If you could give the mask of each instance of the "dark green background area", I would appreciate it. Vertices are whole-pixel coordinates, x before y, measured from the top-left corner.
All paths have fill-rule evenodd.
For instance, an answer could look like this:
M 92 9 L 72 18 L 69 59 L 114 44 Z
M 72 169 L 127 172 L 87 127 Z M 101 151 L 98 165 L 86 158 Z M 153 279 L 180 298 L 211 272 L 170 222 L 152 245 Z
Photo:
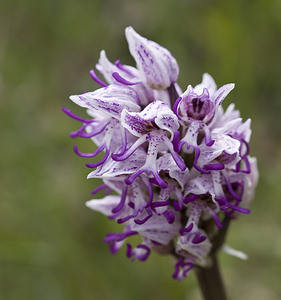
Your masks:
M 236 87 L 224 102 L 224 107 L 234 102 L 245 120 L 251 117 L 253 131 L 251 145 L 251 154 L 258 157 L 260 180 L 250 216 L 243 216 L 232 224 L 228 239 L 230 245 L 247 253 L 250 259 L 245 262 L 221 253 L 220 260 L 230 299 L 265 300 L 278 300 L 281 296 L 281 244 L 280 233 L 281 157 L 280 86 L 281 64 L 281 0 L 217 0 L 180 0 L 120 1 L 82 0 L 1 0 L 0 5 L 0 152 L 0 300 L 50 300 L 103 299 L 107 300 L 144 299 L 154 300 L 177 299 L 200 299 L 194 274 L 179 283 L 170 278 L 174 267 L 170 258 L 153 254 L 146 263 L 136 262 L 132 263 L 126 258 L 124 249 L 112 257 L 107 246 L 102 240 L 107 232 L 122 230 L 107 218 L 86 208 L 84 202 L 91 199 L 90 191 L 100 182 L 85 179 L 89 171 L 83 164 L 91 161 L 77 157 L 71 149 L 76 142 L 82 151 L 88 151 L 93 147 L 89 141 L 69 139 L 68 132 L 78 129 L 79 123 L 62 114 L 61 107 L 66 107 L 83 116 L 84 112 L 68 100 L 68 96 L 98 88 L 88 74 L 98 60 L 100 50 L 105 49 L 111 61 L 118 59 L 127 64 L 134 64 L 128 50 L 124 34 L 125 27 L 131 25 L 141 34 L 161 44 L 170 50 L 177 59 L 180 66 L 179 82 L 184 90 L 188 84 L 195 85 L 201 81 L 202 73 L 207 72 L 213 76 L 219 86 L 235 81 Z

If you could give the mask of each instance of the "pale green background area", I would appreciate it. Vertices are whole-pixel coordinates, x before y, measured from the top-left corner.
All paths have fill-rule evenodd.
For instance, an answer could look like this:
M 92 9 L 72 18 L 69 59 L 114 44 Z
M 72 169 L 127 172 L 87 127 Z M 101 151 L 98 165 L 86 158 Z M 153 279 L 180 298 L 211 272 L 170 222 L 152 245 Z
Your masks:
M 281 0 L 182 1 L 170 0 L 131 1 L 17 0 L 1 0 L 0 5 L 0 132 L 1 139 L 0 172 L 0 300 L 50 300 L 103 299 L 107 300 L 144 299 L 150 300 L 181 299 L 200 299 L 194 274 L 179 283 L 171 279 L 173 266 L 170 258 L 154 254 L 144 263 L 136 262 L 132 263 L 126 258 L 124 249 L 115 256 L 111 255 L 106 244 L 102 240 L 107 232 L 122 230 L 105 217 L 86 208 L 83 203 L 91 198 L 90 191 L 99 183 L 94 180 L 85 180 L 89 170 L 83 164 L 91 161 L 77 157 L 71 149 L 76 142 L 82 151 L 88 151 L 93 147 L 89 141 L 69 139 L 68 132 L 78 129 L 79 123 L 62 114 L 61 107 L 67 107 L 83 116 L 84 112 L 69 101 L 67 96 L 98 88 L 87 73 L 98 60 L 100 50 L 105 49 L 111 60 L 121 59 L 123 63 L 132 64 L 124 34 L 124 28 L 130 24 L 141 34 L 161 44 L 170 50 L 177 59 L 181 69 L 179 81 L 183 89 L 189 84 L 199 84 L 203 72 L 208 72 L 214 77 L 219 86 L 231 82 L 236 82 L 236 88 L 225 100 L 224 107 L 234 102 L 245 120 L 251 117 L 253 131 L 250 152 L 259 159 L 260 180 L 255 199 L 251 206 L 252 215 L 243 216 L 232 224 L 228 238 L 229 245 L 248 253 L 250 259 L 245 262 L 221 253 L 220 260 L 230 299 L 277 300 L 281 298 L 281 274 L 280 201 L 281 187 L 280 114 L 281 110 L 280 87 L 281 63 Z

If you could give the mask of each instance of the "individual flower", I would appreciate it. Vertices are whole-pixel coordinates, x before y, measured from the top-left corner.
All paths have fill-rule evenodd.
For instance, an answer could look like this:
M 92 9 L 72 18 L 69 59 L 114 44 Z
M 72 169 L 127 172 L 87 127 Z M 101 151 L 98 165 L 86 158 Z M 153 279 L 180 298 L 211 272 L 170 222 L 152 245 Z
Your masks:
M 114 155 L 113 159 L 120 161 L 127 159 L 137 149 L 145 143 L 148 142 L 147 156 L 145 164 L 140 168 L 126 180 L 126 183 L 131 184 L 137 176 L 144 172 L 148 172 L 148 175 L 152 174 L 159 185 L 163 188 L 167 188 L 167 183 L 161 178 L 157 169 L 157 157 L 160 151 L 167 150 L 169 151 L 179 168 L 183 171 L 186 167 L 183 161 L 176 151 L 173 148 L 172 140 L 174 133 L 179 127 L 177 116 L 169 109 L 168 105 L 160 101 L 154 101 L 147 106 L 144 110 L 139 113 L 137 112 L 130 112 L 125 109 L 122 111 L 121 122 L 124 128 L 126 128 L 130 133 L 138 138 L 134 144 L 121 155 Z
M 203 76 L 202 83 L 193 88 L 190 84 L 187 89 L 177 100 L 173 109 L 175 113 L 179 118 L 180 122 L 182 123 L 183 129 L 186 128 L 186 132 L 183 132 L 184 136 L 181 141 L 181 145 L 185 144 L 189 147 L 190 146 L 196 147 L 198 144 L 197 140 L 200 129 L 203 129 L 205 136 L 205 142 L 208 147 L 213 143 L 209 126 L 215 117 L 217 111 L 222 102 L 228 94 L 234 87 L 234 84 L 227 84 L 218 89 L 213 79 L 209 74 L 205 73 Z

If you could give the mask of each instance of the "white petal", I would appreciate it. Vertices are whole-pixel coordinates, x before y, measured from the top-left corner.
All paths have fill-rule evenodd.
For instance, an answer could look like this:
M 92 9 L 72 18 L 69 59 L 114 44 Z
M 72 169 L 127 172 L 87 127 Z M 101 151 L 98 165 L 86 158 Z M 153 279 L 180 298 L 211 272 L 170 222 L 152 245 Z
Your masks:
M 145 163 L 146 157 L 146 153 L 142 148 L 138 148 L 130 157 L 123 161 L 116 161 L 111 158 L 110 158 L 102 165 L 88 175 L 87 178 L 113 178 L 118 176 L 121 175 L 131 174 L 135 172 Z
M 120 201 L 120 196 L 109 195 L 101 199 L 96 199 L 88 201 L 87 201 L 85 205 L 91 209 L 99 212 L 107 216 L 113 215 L 112 214 L 112 209 L 118 205 Z
M 136 33 L 132 27 L 126 27 L 125 33 L 129 46 L 130 53 L 134 58 L 136 62 L 137 66 L 141 73 L 142 80 L 152 88 L 157 89 L 166 89 L 172 84 L 176 82 L 178 77 L 179 69 L 178 65 L 175 59 L 168 50 L 164 48 L 156 43 L 145 38 Z
M 211 75 L 207 74 L 209 73 L 204 73 L 203 75 L 202 82 L 198 85 L 194 87 L 194 92 L 199 95 L 200 95 L 203 93 L 203 89 L 206 88 L 208 91 L 210 96 L 212 97 L 212 96 L 215 92 L 217 88 L 217 86 L 214 80 Z
M 165 245 L 169 243 L 169 241 L 177 235 L 181 225 L 180 224 L 180 219 L 179 214 L 175 212 L 175 220 L 173 224 L 169 224 L 164 216 L 162 215 L 159 216 L 154 214 L 152 217 L 143 224 L 139 225 L 134 223 L 132 223 L 131 229 L 140 233 L 142 236 Z M 145 212 L 144 215 L 145 217 Z
M 136 93 L 132 88 L 125 86 L 117 84 L 113 84 L 107 87 L 101 88 L 93 92 L 89 92 L 81 95 L 76 95 L 70 96 L 70 99 L 78 105 L 92 110 L 92 109 L 100 111 L 108 115 L 113 116 L 116 118 L 120 118 L 121 112 L 125 108 L 131 111 L 139 111 L 140 108 L 138 104 L 138 97 Z

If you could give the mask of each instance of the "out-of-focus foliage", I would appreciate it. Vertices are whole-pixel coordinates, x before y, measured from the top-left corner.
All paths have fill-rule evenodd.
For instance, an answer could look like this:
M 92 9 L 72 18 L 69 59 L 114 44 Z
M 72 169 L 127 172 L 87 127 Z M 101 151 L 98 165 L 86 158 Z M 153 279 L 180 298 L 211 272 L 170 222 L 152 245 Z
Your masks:
M 130 24 L 142 35 L 156 41 L 169 49 L 178 60 L 181 70 L 179 83 L 184 87 L 199 83 L 203 72 L 211 73 L 219 85 L 231 82 L 236 82 L 236 88 L 225 101 L 224 107 L 234 101 L 245 119 L 251 117 L 253 130 L 251 153 L 259 158 L 260 181 L 252 207 L 252 214 L 232 223 L 228 240 L 229 244 L 248 253 L 251 258 L 246 262 L 221 254 L 222 269 L 231 299 L 264 300 L 280 300 L 281 256 L 280 222 L 281 194 L 281 147 L 280 122 L 281 105 L 280 88 L 281 66 L 281 2 L 277 0 L 246 1 L 242 0 L 166 0 L 127 1 L 83 0 L 1 0 L 0 7 L 0 131 L 1 136 L 0 175 L 0 299 L 7 300 L 51 300 L 100 299 L 110 300 L 139 299 L 200 299 L 194 275 L 179 283 L 171 279 L 172 267 L 169 257 L 161 257 L 154 254 L 144 263 L 127 261 L 124 250 L 113 257 L 102 240 L 107 232 L 120 229 L 104 217 L 84 207 L 84 201 L 91 199 L 90 191 L 99 183 L 93 180 L 86 180 L 87 168 L 83 166 L 84 160 L 75 156 L 71 149 L 76 141 L 83 152 L 93 147 L 83 140 L 73 141 L 68 136 L 68 132 L 77 128 L 79 124 L 62 114 L 61 107 L 67 107 L 82 114 L 69 100 L 67 96 L 98 88 L 88 75 L 88 70 L 93 68 L 98 59 L 100 50 L 105 49 L 111 60 L 121 59 L 123 63 L 133 64 L 124 38 L 124 28 Z

